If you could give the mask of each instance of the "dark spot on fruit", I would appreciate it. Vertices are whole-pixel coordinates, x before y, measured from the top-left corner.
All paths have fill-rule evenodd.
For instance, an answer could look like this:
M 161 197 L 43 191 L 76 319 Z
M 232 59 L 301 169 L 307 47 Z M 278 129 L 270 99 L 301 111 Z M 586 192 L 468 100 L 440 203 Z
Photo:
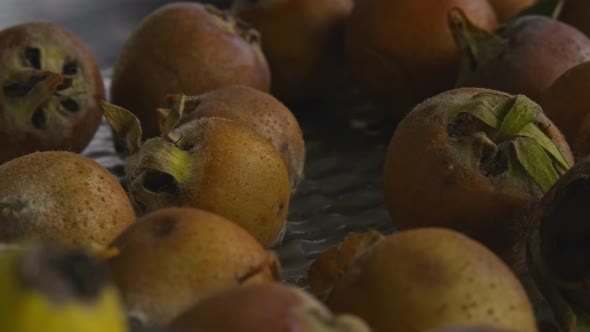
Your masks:
M 155 235 L 159 236 L 160 237 L 164 237 L 170 235 L 176 229 L 178 222 L 177 220 L 169 219 L 165 219 L 167 220 L 163 220 L 155 225 L 154 231 Z
M 495 310 L 493 308 L 489 308 L 487 311 L 487 313 L 489 316 L 493 316 L 495 314 Z
M 179 185 L 172 175 L 156 170 L 149 170 L 144 175 L 142 184 L 146 190 L 156 193 L 164 193 L 174 195 L 179 195 L 181 191 Z
M 64 78 L 62 83 L 61 84 L 57 86 L 56 91 L 62 91 L 71 87 L 72 87 L 72 82 L 73 82 L 71 78 Z
M 31 121 L 32 124 L 34 128 L 40 129 L 44 129 L 46 125 L 47 119 L 45 111 L 40 107 L 35 110 L 32 116 Z
M 74 113 L 79 111 L 80 110 L 80 106 L 79 105 L 76 101 L 71 98 L 69 98 L 64 100 L 60 103 L 64 109 L 70 112 Z
M 65 75 L 74 75 L 78 73 L 78 64 L 74 61 L 69 61 L 65 63 L 64 64 L 62 68 L 62 73 Z
M 490 288 L 492 289 L 496 289 L 496 287 L 497 287 L 495 283 L 491 282 L 493 283 L 490 283 Z
M 29 64 L 33 67 L 37 69 L 41 69 L 41 53 L 39 48 L 31 47 L 27 47 L 24 52 L 24 55 Z

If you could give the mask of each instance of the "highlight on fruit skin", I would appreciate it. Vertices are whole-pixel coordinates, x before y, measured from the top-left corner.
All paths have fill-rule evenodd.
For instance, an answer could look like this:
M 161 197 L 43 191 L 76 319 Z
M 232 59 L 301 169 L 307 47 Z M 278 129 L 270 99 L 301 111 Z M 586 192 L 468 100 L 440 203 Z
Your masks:
M 193 207 L 213 212 L 233 221 L 248 231 L 265 246 L 270 246 L 281 240 L 282 231 L 285 227 L 291 192 L 288 170 L 279 151 L 264 137 L 249 126 L 238 121 L 215 117 L 196 119 L 184 123 L 180 121 L 187 96 L 182 96 L 178 101 L 178 107 L 173 107 L 161 123 L 162 136 L 149 139 L 142 144 L 141 137 L 142 129 L 138 119 L 132 113 L 115 105 L 103 103 L 106 118 L 118 137 L 126 143 L 131 155 L 126 161 L 125 174 L 129 196 L 137 211 L 141 215 L 161 208 L 177 206 Z
M 520 261 L 527 229 L 524 225 L 527 212 L 573 163 L 572 154 L 562 134 L 543 113 L 539 105 L 522 95 L 511 95 L 498 91 L 476 88 L 459 88 L 437 95 L 416 106 L 398 126 L 390 142 L 384 168 L 384 188 L 385 202 L 396 228 L 407 229 L 422 227 L 445 227 L 460 231 L 484 243 L 514 268 Z
M 129 315 L 134 320 L 146 325 L 165 326 L 186 310 L 199 301 L 217 292 L 234 287 L 245 285 L 277 281 L 279 277 L 280 269 L 279 261 L 274 253 L 266 250 L 246 231 L 227 219 L 206 211 L 189 208 L 169 208 L 156 211 L 141 218 L 113 242 L 112 247 L 119 249 L 119 254 L 108 260 L 115 282 L 120 290 Z
M 456 83 L 456 87 L 478 87 L 494 89 L 514 94 L 522 94 L 537 101 L 545 89 L 567 70 L 583 62 L 590 60 L 590 39 L 573 27 L 548 17 L 537 15 L 527 15 L 516 18 L 494 31 L 480 26 L 468 14 L 457 8 L 448 13 L 449 27 L 457 44 L 461 50 L 461 69 Z
M 23 240 L 46 239 L 57 241 L 66 245 L 100 251 L 136 220 L 133 207 L 119 181 L 107 170 L 94 161 L 78 154 L 62 151 L 46 151 L 34 153 L 14 159 L 0 166 L 0 241 L 11 243 Z
M 589 214 L 588 201 L 590 193 L 590 159 L 586 158 L 580 161 L 558 180 L 555 185 L 545 196 L 532 215 L 531 222 L 532 234 L 529 239 L 527 249 L 527 262 L 538 287 L 552 308 L 562 331 L 584 331 L 590 328 L 590 320 L 587 315 L 590 311 L 590 273 L 589 264 L 590 250 L 588 246 L 588 239 L 590 235 L 590 228 L 585 217 Z
M 322 304 L 316 299 L 299 288 L 278 283 L 261 284 L 245 286 L 226 290 L 204 299 L 185 312 L 169 325 L 171 330 L 181 332 L 205 331 L 210 332 L 265 332 L 288 331 L 315 332 L 369 332 L 369 329 L 363 321 L 351 315 L 334 315 Z
M 105 98 L 105 94 L 102 78 L 94 57 L 78 37 L 58 24 L 50 22 L 27 22 L 12 26 L 0 31 L 0 48 L 2 55 L 0 59 L 0 116 L 2 120 L 0 124 L 0 163 L 37 151 L 62 150 L 81 152 L 88 144 L 94 135 L 100 123 L 102 111 L 97 102 Z
M 14 332 L 31 332 L 44 331 L 51 332 L 74 331 L 101 332 L 128 332 L 124 311 L 117 290 L 111 281 L 108 269 L 104 263 L 82 251 L 67 249 L 51 241 L 34 241 L 21 243 L 19 248 L 4 252 L 0 251 L 0 324 L 0 330 Z
M 466 325 L 476 325 L 520 331 L 537 332 L 535 317 L 531 304 L 523 287 L 507 265 L 483 245 L 458 232 L 441 228 L 422 228 L 412 230 L 400 231 L 387 236 L 355 261 L 353 265 L 335 286 L 327 300 L 328 307 L 335 313 L 347 313 L 355 315 L 366 321 L 374 332 L 386 332 L 395 331 L 420 332 L 438 328 Z
M 494 9 L 497 16 L 500 22 L 507 22 L 518 14 L 523 10 L 532 6 L 535 2 L 535 0 L 488 0 Z
M 172 2 L 157 9 L 142 20 L 125 43 L 115 64 L 110 92 L 112 102 L 129 110 L 140 119 L 144 127 L 144 139 L 159 136 L 157 113 L 153 111 L 160 106 L 165 96 L 170 93 L 182 93 L 190 95 L 196 95 L 228 85 L 245 85 L 264 91 L 270 91 L 270 70 L 260 47 L 260 38 L 259 33 L 227 12 L 210 5 L 193 2 Z
M 544 91 L 539 102 L 545 113 L 555 124 L 565 136 L 577 160 L 590 155 L 590 101 L 587 95 L 588 88 L 590 88 L 590 61 L 587 61 L 571 68 L 553 82 L 551 86 Z
M 456 80 L 459 67 L 459 51 L 447 26 L 447 13 L 453 8 L 458 7 L 465 11 L 479 25 L 491 29 L 496 28 L 497 22 L 493 9 L 487 0 L 363 0 L 356 3 L 348 23 L 346 38 L 347 53 L 351 67 L 361 89 L 377 104 L 392 114 L 395 120 L 400 120 L 415 104 L 428 97 L 452 88 Z
M 162 113 L 161 123 L 164 123 L 170 112 L 179 112 L 173 108 L 182 107 L 182 115 L 177 126 L 197 119 L 204 118 L 217 117 L 240 121 L 248 125 L 270 141 L 281 154 L 289 171 L 291 187 L 293 193 L 304 176 L 305 152 L 305 145 L 300 125 L 291 111 L 282 103 L 270 94 L 245 86 L 228 86 L 205 93 L 198 96 L 184 96 L 180 94 L 169 94 L 166 99 L 166 106 L 158 110 Z M 182 106 L 178 103 L 182 97 L 184 101 Z
M 271 92 L 279 99 L 285 101 L 298 101 L 314 99 L 322 96 L 328 92 L 335 91 L 347 77 L 348 71 L 345 53 L 344 40 L 345 27 L 354 5 L 353 0 L 268 0 L 264 1 L 248 0 L 233 0 L 231 12 L 249 23 L 260 32 L 262 48 L 269 63 L 272 75 Z

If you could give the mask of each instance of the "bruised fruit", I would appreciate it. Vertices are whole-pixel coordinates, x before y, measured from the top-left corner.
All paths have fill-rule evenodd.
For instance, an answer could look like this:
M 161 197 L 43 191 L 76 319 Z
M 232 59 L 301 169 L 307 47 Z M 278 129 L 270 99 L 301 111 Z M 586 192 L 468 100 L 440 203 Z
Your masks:
M 492 29 L 497 25 L 495 15 L 487 0 L 364 0 L 356 3 L 349 21 L 346 38 L 348 56 L 354 72 L 362 88 L 380 104 L 391 110 L 396 118 L 401 118 L 415 103 L 452 87 L 456 79 L 459 66 L 459 51 L 448 28 L 447 15 L 452 8 L 462 8 L 477 24 Z
M 590 320 L 587 316 L 590 312 L 590 225 L 587 221 L 587 216 L 590 211 L 588 203 L 590 196 L 590 159 L 586 158 L 575 165 L 557 181 L 555 185 L 545 196 L 533 213 L 531 226 L 533 231 L 528 244 L 528 263 L 539 288 L 553 309 L 562 331 L 585 331 L 590 329 Z
M 497 16 L 500 22 L 506 22 L 518 14 L 518 13 L 534 4 L 536 0 L 488 0 L 494 9 Z
M 536 332 L 534 313 L 523 287 L 507 266 L 484 246 L 462 234 L 451 230 L 432 228 L 423 228 L 415 230 L 401 231 L 385 237 L 359 258 L 336 285 L 327 301 L 328 307 L 336 313 L 348 313 L 356 315 L 367 322 L 374 332 L 388 332 L 392 331 L 421 332 L 426 330 L 467 324 L 512 329 L 523 332 Z
M 348 235 L 341 243 L 323 252 L 311 265 L 308 272 L 308 284 L 318 298 L 325 298 L 330 292 L 335 284 L 350 267 L 358 257 L 370 249 L 374 244 L 383 239 L 383 235 L 376 231 L 372 230 L 366 233 Z
M 121 291 L 130 316 L 145 324 L 165 325 L 203 298 L 223 289 L 243 285 L 278 280 L 279 264 L 274 253 L 267 251 L 251 236 L 244 230 L 223 217 L 201 210 L 189 208 L 169 208 L 157 211 L 145 216 L 119 236 L 112 245 L 121 252 L 109 261 L 116 283 Z
M 51 239 L 65 244 L 92 249 L 99 249 L 107 245 L 135 220 L 134 210 L 124 190 L 115 177 L 96 162 L 80 155 L 68 152 L 39 152 L 17 158 L 0 166 L 0 241 L 13 242 L 25 239 Z
M 590 39 L 573 27 L 545 16 L 529 15 L 520 17 L 493 32 L 487 28 L 480 27 L 469 14 L 457 9 L 449 12 L 449 25 L 457 43 L 462 51 L 461 69 L 456 86 L 489 88 L 515 94 L 523 94 L 534 100 L 538 100 L 542 92 L 567 70 L 583 62 L 590 60 Z
M 227 13 L 209 5 L 185 2 L 178 2 L 163 6 L 145 18 L 125 43 L 114 68 L 111 90 L 111 98 L 112 102 L 128 109 L 138 117 L 144 126 L 144 133 L 147 138 L 159 136 L 157 110 L 167 93 L 183 93 L 196 96 L 207 91 L 229 85 L 245 85 L 267 92 L 270 87 L 270 73 L 259 43 L 259 33 Z
M 465 233 L 488 246 L 512 265 L 514 246 L 522 244 L 523 231 L 522 222 L 528 211 L 573 163 L 571 152 L 561 133 L 543 113 L 539 105 L 522 95 L 510 95 L 497 91 L 474 88 L 462 88 L 445 92 L 431 98 L 416 106 L 398 126 L 390 143 L 385 163 L 384 180 L 385 201 L 396 227 L 403 229 L 429 226 L 448 227 Z
M 568 0 L 563 2 L 564 3 L 559 16 L 559 20 L 571 25 L 587 35 L 590 36 L 590 2 L 586 0 Z
M 267 283 L 230 289 L 212 296 L 201 301 L 183 314 L 171 324 L 172 330 L 180 332 L 194 332 L 198 331 L 217 332 L 275 332 L 282 331 L 305 332 L 370 332 L 366 324 L 356 317 L 349 315 L 342 315 L 334 316 L 317 300 L 302 290 L 294 287 L 275 283 Z
M 179 206 L 193 207 L 213 212 L 232 220 L 247 230 L 265 246 L 270 246 L 276 241 L 285 225 L 290 199 L 290 187 L 288 171 L 279 151 L 265 138 L 253 129 L 239 121 L 217 118 L 204 118 L 177 125 L 181 117 L 185 97 L 181 97 L 178 104 L 162 122 L 162 136 L 150 139 L 141 145 L 141 127 L 137 118 L 129 112 L 119 107 L 104 103 L 106 117 L 116 133 L 127 142 L 128 149 L 132 154 L 126 162 L 126 179 L 131 200 L 140 214 L 166 207 Z
M 555 124 L 565 136 L 576 158 L 581 158 L 590 154 L 590 100 L 588 97 L 588 89 L 590 89 L 590 61 L 576 66 L 567 71 L 562 75 L 547 89 L 543 93 L 539 102 L 545 113 Z
M 264 53 L 268 60 L 272 74 L 272 93 L 280 99 L 291 101 L 321 97 L 325 92 L 330 91 L 345 78 L 346 68 L 344 40 L 345 25 L 354 5 L 353 0 L 234 0 L 231 11 L 252 25 L 260 32 Z
M 244 122 L 270 141 L 281 153 L 289 171 L 291 186 L 294 191 L 303 177 L 305 158 L 305 146 L 300 126 L 297 120 L 286 106 L 269 94 L 244 86 L 232 86 L 221 88 L 195 97 L 185 97 L 184 105 L 177 105 L 182 95 L 169 95 L 167 99 L 168 108 L 160 109 L 164 120 L 172 108 L 180 106 L 184 109 L 184 114 L 179 121 L 185 123 L 201 118 L 217 117 Z
M 0 31 L 0 127 L 0 163 L 37 151 L 58 150 L 82 151 L 90 141 L 97 129 L 101 119 L 102 111 L 98 103 L 106 97 L 101 75 L 94 58 L 90 52 L 74 34 L 53 23 L 45 22 L 32 22 L 18 25 Z

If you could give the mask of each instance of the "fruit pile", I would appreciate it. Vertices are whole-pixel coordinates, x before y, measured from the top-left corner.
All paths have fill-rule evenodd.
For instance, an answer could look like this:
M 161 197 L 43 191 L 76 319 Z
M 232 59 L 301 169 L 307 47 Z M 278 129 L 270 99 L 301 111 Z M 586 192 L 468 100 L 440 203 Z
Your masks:
M 152 12 L 135 28 L 118 56 L 107 101 L 103 80 L 92 54 L 73 33 L 52 22 L 28 22 L 0 31 L 0 136 L 5 143 L 0 150 L 0 300 L 0 332 L 77 331 L 257 332 L 479 332 L 590 331 L 590 225 L 584 225 L 590 193 L 590 99 L 584 87 L 590 86 L 590 32 L 587 0 L 235 0 L 228 10 L 195 2 L 173 2 Z M 307 274 L 308 290 L 283 281 L 283 264 L 276 253 L 283 241 L 291 202 L 305 181 L 306 145 L 299 119 L 315 105 L 351 93 L 370 106 L 369 113 L 393 131 L 381 168 L 383 198 L 396 232 L 385 234 L 368 227 L 314 257 Z M 126 160 L 122 182 L 95 161 L 80 154 L 93 138 L 103 117 L 113 132 L 115 150 Z M 333 122 L 347 120 L 335 114 Z

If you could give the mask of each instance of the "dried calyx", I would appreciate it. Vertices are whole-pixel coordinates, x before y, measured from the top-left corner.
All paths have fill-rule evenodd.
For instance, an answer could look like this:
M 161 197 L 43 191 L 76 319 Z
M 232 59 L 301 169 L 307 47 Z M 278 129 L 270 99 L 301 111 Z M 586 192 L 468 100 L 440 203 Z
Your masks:
M 524 183 L 531 179 L 542 192 L 547 192 L 552 186 L 571 166 L 557 146 L 547 134 L 549 124 L 540 122 L 542 111 L 538 105 L 523 95 L 512 96 L 486 93 L 482 93 L 474 96 L 470 102 L 458 105 L 449 109 L 447 115 L 449 120 L 447 130 L 450 137 L 462 143 L 457 145 L 462 152 L 461 157 L 472 163 L 475 168 L 479 168 L 481 173 L 492 179 L 501 179 L 508 182 L 512 181 Z
M 260 36 L 259 32 L 251 27 L 250 25 L 229 13 L 229 12 L 222 10 L 212 5 L 205 5 L 205 9 L 212 15 L 217 18 L 218 18 L 219 24 L 222 27 L 228 32 L 232 34 L 238 35 L 244 40 L 250 44 L 256 45 L 258 48 L 260 44 Z
M 590 226 L 585 217 L 590 212 L 590 208 L 587 203 L 590 196 L 590 160 L 586 160 L 577 164 L 565 174 L 547 194 L 537 209 L 533 219 L 537 227 L 529 240 L 527 253 L 529 266 L 535 277 L 538 285 L 552 307 L 559 323 L 566 331 L 580 331 L 590 329 Z
M 72 59 L 61 50 L 54 50 L 49 47 L 37 46 L 29 46 L 17 51 L 10 70 L 4 76 L 2 90 L 4 98 L 4 106 L 12 115 L 17 126 L 38 130 L 52 129 L 52 123 L 65 122 L 67 118 L 80 112 L 86 106 L 81 104 L 86 93 L 83 80 L 76 61 Z

